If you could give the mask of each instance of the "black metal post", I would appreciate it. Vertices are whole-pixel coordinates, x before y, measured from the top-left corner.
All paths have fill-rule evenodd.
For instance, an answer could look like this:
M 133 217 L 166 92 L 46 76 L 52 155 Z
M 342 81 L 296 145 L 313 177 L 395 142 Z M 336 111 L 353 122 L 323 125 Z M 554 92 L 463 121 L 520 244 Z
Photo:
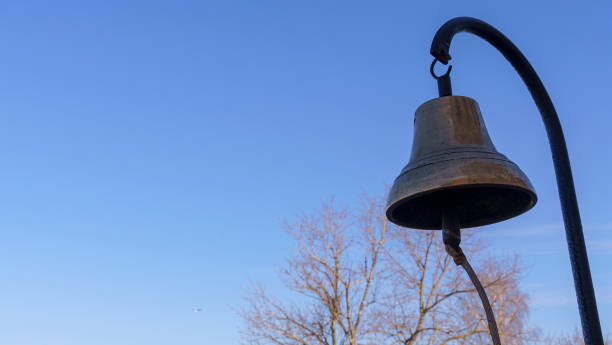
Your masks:
M 437 60 L 446 65 L 451 58 L 449 52 L 450 44 L 454 35 L 460 32 L 467 32 L 483 38 L 501 52 L 517 71 L 529 90 L 539 110 L 546 129 L 552 154 L 565 228 L 577 299 L 585 344 L 590 345 L 604 345 L 589 265 L 569 158 L 561 125 L 555 108 L 544 86 L 536 72 L 522 53 L 512 42 L 499 31 L 490 25 L 478 19 L 467 17 L 458 17 L 448 21 L 438 29 L 434 37 L 430 52 Z

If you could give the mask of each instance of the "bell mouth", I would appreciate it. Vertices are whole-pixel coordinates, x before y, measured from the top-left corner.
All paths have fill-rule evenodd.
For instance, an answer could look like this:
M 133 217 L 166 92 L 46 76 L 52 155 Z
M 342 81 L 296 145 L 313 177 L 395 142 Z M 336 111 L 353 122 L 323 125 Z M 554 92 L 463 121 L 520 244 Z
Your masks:
M 455 186 L 430 190 L 394 201 L 389 204 L 386 213 L 387 217 L 391 222 L 404 227 L 427 230 L 440 230 L 442 226 L 442 217 L 444 212 L 449 209 L 453 209 L 457 214 L 461 228 L 469 228 L 493 224 L 519 215 L 531 209 L 537 203 L 537 196 L 532 190 L 510 185 L 484 184 L 470 184 L 472 185 Z

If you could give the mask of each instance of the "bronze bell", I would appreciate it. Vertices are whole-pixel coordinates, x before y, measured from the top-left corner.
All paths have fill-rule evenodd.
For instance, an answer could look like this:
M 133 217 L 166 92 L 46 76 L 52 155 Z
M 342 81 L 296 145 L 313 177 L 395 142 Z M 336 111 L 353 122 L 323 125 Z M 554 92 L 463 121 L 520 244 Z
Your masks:
M 471 98 L 460 96 L 446 96 L 431 100 L 421 105 L 416 111 L 414 123 L 414 137 L 410 161 L 395 180 L 389 195 L 386 214 L 389 220 L 401 226 L 412 228 L 437 230 L 442 228 L 442 216 L 449 211 L 457 215 L 461 228 L 481 226 L 505 220 L 526 212 L 536 204 L 537 196 L 529 180 L 517 165 L 496 150 L 487 132 L 477 102 Z

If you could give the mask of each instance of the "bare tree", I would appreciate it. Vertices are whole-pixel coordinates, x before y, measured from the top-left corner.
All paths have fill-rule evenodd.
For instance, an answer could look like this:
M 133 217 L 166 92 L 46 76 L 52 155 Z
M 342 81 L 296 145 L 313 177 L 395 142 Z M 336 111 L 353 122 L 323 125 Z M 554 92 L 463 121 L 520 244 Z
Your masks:
M 581 331 L 576 327 L 571 335 L 550 336 L 542 343 L 549 345 L 585 345 L 585 343 Z M 612 341 L 609 335 L 607 335 L 604 340 L 604 345 L 612 345 Z
M 464 272 L 456 266 L 451 258 L 447 256 L 439 232 L 410 230 L 390 226 L 389 233 L 390 239 L 385 247 L 385 280 L 390 282 L 392 289 L 388 291 L 377 306 L 380 327 L 379 332 L 388 336 L 393 344 L 409 345 L 418 344 L 490 344 L 486 318 L 474 288 Z M 519 290 L 517 283 L 522 271 L 515 258 L 511 260 L 501 260 L 491 257 L 481 260 L 484 245 L 468 233 L 464 233 L 462 247 L 469 259 L 480 264 L 476 268 L 479 277 L 486 290 L 496 317 L 502 343 L 510 345 L 523 344 L 536 338 L 537 330 L 528 328 L 526 324 L 528 313 L 527 296 Z
M 295 223 L 286 225 L 286 230 L 296 241 L 297 247 L 280 273 L 287 288 L 303 298 L 295 298 L 292 303 L 272 298 L 259 284 L 253 288 L 241 313 L 246 325 L 243 333 L 246 343 L 256 345 L 272 344 L 283 345 L 363 345 L 367 344 L 390 345 L 435 345 L 450 344 L 473 345 L 490 343 L 486 319 L 477 295 L 469 280 L 446 254 L 439 232 L 402 229 L 387 222 L 380 200 L 364 199 L 363 208 L 352 214 L 345 209 L 337 210 L 329 203 L 313 216 L 304 216 Z M 494 309 L 503 343 L 509 345 L 518 345 L 535 336 L 537 332 L 527 327 L 527 296 L 519 290 L 517 282 L 522 272 L 515 259 L 501 260 L 484 256 L 483 245 L 467 233 L 461 246 L 472 261 L 481 263 L 476 268 Z
M 321 210 L 313 216 L 304 216 L 294 224 L 285 224 L 286 231 L 297 241 L 297 247 L 280 273 L 286 286 L 292 291 L 304 297 L 301 302 L 292 304 L 280 302 L 270 297 L 261 286 L 256 286 L 248 298 L 248 307 L 240 313 L 247 323 L 243 335 L 248 344 L 309 345 L 315 344 L 328 345 L 352 345 L 373 343 L 373 319 L 368 315 L 370 306 L 377 300 L 375 283 L 379 259 L 386 232 L 387 222 L 377 202 L 366 198 L 362 209 L 355 215 L 350 215 L 346 209 L 335 209 L 331 202 L 323 205 Z

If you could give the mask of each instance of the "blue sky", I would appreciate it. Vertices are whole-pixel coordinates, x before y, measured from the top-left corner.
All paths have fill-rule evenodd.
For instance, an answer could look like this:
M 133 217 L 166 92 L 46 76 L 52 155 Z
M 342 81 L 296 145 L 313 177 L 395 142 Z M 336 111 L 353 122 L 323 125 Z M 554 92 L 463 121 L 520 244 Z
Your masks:
M 280 228 L 280 220 L 317 207 L 334 194 L 338 203 L 354 204 L 361 193 L 381 194 L 409 159 L 414 109 L 436 95 L 436 85 L 429 75 L 429 45 L 434 32 L 444 21 L 460 14 L 482 18 L 502 30 L 524 51 L 545 83 L 561 117 L 571 156 L 603 328 L 612 332 L 612 277 L 609 266 L 612 253 L 610 113 L 609 107 L 612 53 L 609 23 L 611 2 L 512 1 L 504 2 L 410 2 L 270 1 L 166 2 L 149 1 L 21 2 L 0 4 L 0 158 L 0 343 L 15 345 L 237 344 L 239 322 L 231 308 L 239 305 L 249 278 L 276 287 L 275 271 L 291 244 Z M 473 36 L 462 34 L 452 42 L 454 94 L 476 98 L 496 147 L 522 167 L 539 193 L 539 203 L 528 214 L 481 231 L 498 255 L 518 251 L 529 270 L 523 286 L 532 296 L 532 322 L 551 332 L 570 329 L 579 323 L 549 148 L 537 110 L 517 75 L 497 51 Z M 196 315 L 190 311 L 193 305 L 204 309 Z

